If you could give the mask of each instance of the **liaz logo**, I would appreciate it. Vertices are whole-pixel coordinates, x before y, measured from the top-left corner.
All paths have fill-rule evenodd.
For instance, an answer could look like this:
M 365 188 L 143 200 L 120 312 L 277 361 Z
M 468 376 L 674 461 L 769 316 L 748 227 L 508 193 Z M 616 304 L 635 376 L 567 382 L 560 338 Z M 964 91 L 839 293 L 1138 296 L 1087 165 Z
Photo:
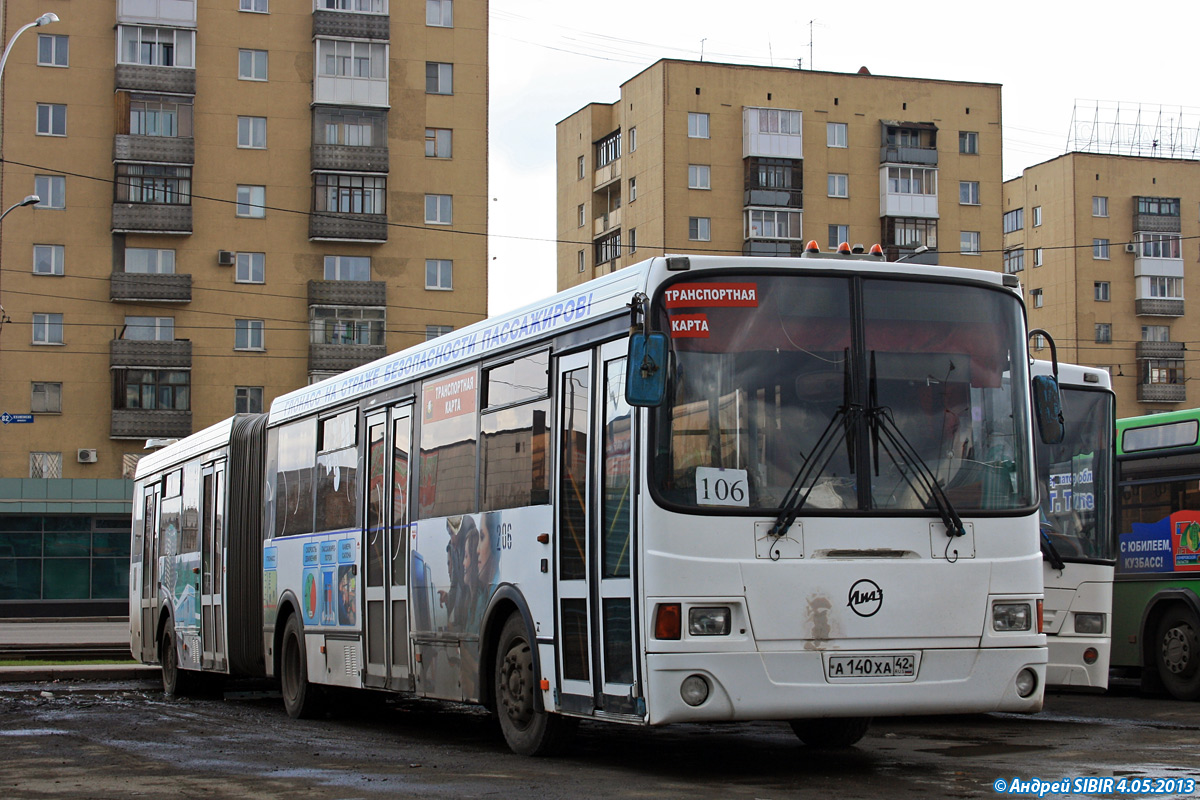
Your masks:
M 856 582 L 850 589 L 848 597 L 848 606 L 853 612 L 862 617 L 871 617 L 881 609 L 883 598 L 883 593 L 881 588 L 871 580 L 864 579 Z

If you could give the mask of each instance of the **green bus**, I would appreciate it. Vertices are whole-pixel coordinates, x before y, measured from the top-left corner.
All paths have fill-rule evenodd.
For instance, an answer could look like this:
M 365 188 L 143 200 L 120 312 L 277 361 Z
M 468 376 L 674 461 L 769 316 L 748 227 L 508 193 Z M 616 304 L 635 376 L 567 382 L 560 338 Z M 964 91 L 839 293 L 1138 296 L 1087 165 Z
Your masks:
M 1117 531 L 1119 548 L 1113 595 L 1112 667 L 1140 671 L 1144 686 L 1159 681 L 1173 697 L 1186 700 L 1200 699 L 1200 409 L 1192 409 L 1117 420 L 1118 486 Z

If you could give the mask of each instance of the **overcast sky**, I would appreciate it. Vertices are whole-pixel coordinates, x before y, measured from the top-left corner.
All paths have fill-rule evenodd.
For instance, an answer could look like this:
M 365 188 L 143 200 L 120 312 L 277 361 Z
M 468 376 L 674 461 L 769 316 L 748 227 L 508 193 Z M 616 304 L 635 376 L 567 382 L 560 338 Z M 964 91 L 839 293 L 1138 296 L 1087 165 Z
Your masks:
M 833 3 L 769 0 L 740 3 L 668 0 L 606 0 L 579 4 L 568 0 L 490 0 L 490 165 L 489 314 L 503 313 L 555 292 L 555 124 L 588 103 L 617 101 L 620 84 L 661 58 L 700 59 L 717 62 L 797 67 L 852 73 L 865 65 L 873 74 L 1003 84 L 1004 178 L 1067 151 L 1076 104 L 1091 119 L 1097 100 L 1112 114 L 1119 101 L 1122 121 L 1134 122 L 1139 103 L 1143 128 L 1161 120 L 1194 147 L 1200 122 L 1200 106 L 1191 58 L 1200 5 L 1190 0 L 1147 6 L 1099 2 L 1088 4 L 1053 2 L 974 5 L 933 0 L 912 4 L 866 0 Z

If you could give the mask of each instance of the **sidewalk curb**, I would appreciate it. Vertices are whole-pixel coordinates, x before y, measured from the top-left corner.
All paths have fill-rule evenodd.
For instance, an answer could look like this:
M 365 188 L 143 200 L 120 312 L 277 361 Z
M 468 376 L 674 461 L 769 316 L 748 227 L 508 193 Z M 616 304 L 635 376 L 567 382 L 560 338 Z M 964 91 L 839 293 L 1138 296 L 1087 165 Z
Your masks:
M 127 664 L 71 665 L 18 666 L 0 667 L 0 684 L 9 683 L 47 682 L 85 680 L 159 680 L 161 676 L 161 667 L 138 664 Z

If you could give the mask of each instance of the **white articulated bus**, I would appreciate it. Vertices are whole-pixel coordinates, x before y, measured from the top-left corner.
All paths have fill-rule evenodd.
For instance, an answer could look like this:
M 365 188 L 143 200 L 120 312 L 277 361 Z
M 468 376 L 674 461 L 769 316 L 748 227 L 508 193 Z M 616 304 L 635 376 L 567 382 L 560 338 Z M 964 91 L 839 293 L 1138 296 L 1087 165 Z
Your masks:
M 1065 420 L 1063 441 L 1053 445 L 1035 441 L 1041 502 L 1045 591 L 1044 624 L 1049 650 L 1047 685 L 1075 688 L 1107 689 L 1112 625 L 1112 601 L 1116 551 L 1114 528 L 1115 442 L 1115 400 L 1108 371 L 1059 362 L 1057 371 Z M 1053 374 L 1052 362 L 1034 361 L 1032 369 L 1035 375 Z
M 1048 655 L 1040 624 L 1042 576 L 1033 444 L 1034 397 L 1050 401 L 1036 419 L 1053 427 L 1055 394 L 1031 388 L 1023 304 L 1012 275 L 812 252 L 805 258 L 660 257 L 620 270 L 523 309 L 473 325 L 275 399 L 263 434 L 260 418 L 236 418 L 143 459 L 138 470 L 131 596 L 138 601 L 132 644 L 144 661 L 161 661 L 168 690 L 197 670 L 278 676 L 290 716 L 315 714 L 330 687 L 370 688 L 482 704 L 496 711 L 507 743 L 520 754 L 549 754 L 567 742 L 579 718 L 652 725 L 688 721 L 785 719 L 808 744 L 848 746 L 863 736 L 870 715 L 1039 710 Z M 230 490 L 243 482 L 262 495 L 235 501 Z M 259 473 L 245 452 L 262 454 Z

